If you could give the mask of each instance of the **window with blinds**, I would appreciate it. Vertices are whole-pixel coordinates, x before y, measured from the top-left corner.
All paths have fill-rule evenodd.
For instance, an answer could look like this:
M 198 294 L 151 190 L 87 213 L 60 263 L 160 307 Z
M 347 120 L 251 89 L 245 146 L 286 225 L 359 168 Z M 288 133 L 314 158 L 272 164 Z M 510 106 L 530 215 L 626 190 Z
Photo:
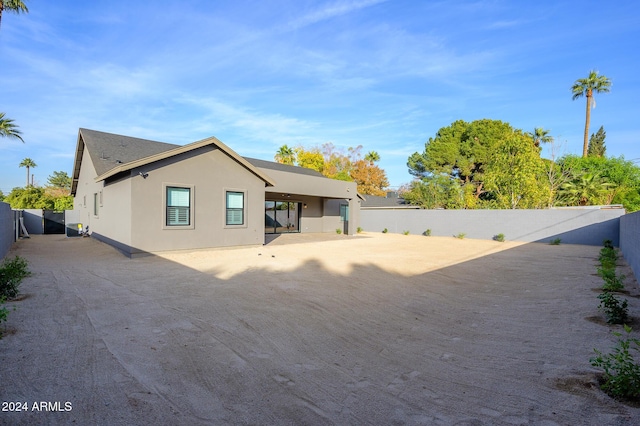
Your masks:
M 244 225 L 244 193 L 242 192 L 226 191 L 226 225 Z
M 190 188 L 170 187 L 166 187 L 167 192 L 166 197 L 167 202 L 166 211 L 166 226 L 190 226 Z

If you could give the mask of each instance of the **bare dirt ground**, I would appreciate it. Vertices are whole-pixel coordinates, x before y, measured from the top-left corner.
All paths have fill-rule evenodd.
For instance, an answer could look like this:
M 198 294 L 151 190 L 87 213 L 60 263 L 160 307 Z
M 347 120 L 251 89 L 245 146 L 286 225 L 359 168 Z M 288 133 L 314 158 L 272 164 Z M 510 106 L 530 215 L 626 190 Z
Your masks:
M 640 409 L 611 399 L 598 388 L 597 371 L 588 364 L 594 348 L 608 352 L 617 339 L 610 333 L 621 328 L 604 324 L 598 311 L 596 264 L 599 247 L 535 244 L 366 233 L 360 236 L 282 235 L 263 247 L 173 253 L 127 260 L 113 248 L 91 239 L 68 239 L 61 236 L 37 236 L 18 242 L 10 254 L 26 257 L 34 274 L 22 284 L 23 299 L 10 304 L 18 309 L 10 313 L 4 338 L 0 342 L 0 400 L 28 404 L 26 412 L 0 412 L 0 424 L 157 425 L 239 424 L 310 425 L 334 424 L 507 425 L 640 425 Z M 633 323 L 640 331 L 640 292 L 629 268 L 622 264 Z

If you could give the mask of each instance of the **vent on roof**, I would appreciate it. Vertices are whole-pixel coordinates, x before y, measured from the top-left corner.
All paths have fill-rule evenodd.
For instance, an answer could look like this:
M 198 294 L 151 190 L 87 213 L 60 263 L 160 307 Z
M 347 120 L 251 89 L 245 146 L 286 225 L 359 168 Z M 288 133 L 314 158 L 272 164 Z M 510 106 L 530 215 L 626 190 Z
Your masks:
M 103 160 L 107 160 L 109 157 L 106 156 L 104 152 L 102 152 L 101 155 L 100 159 L 101 158 Z
M 122 161 L 120 160 L 116 160 L 116 164 L 122 164 Z

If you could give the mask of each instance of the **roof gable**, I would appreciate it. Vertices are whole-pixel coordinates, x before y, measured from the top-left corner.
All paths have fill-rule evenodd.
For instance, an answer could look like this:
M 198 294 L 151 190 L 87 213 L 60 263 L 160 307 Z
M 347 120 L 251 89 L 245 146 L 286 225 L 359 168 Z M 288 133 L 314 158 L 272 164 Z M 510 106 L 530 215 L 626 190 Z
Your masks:
M 71 194 L 75 195 L 77 187 L 80 169 L 85 148 L 98 175 L 95 180 L 100 181 L 119 173 L 157 161 L 187 152 L 208 145 L 214 145 L 241 165 L 265 182 L 266 186 L 274 186 L 272 179 L 216 138 L 212 137 L 183 146 L 85 129 L 80 128 L 75 158 Z

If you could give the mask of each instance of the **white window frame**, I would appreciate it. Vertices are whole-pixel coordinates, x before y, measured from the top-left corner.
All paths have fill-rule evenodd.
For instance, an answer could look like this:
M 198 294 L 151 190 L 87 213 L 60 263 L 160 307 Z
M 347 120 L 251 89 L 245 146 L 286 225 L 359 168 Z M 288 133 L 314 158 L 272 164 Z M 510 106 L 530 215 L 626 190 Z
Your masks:
M 176 230 L 195 229 L 195 186 L 191 185 L 176 183 L 163 183 L 162 190 L 162 229 L 169 230 Z M 167 222 L 167 193 L 169 188 L 174 188 L 189 189 L 189 225 L 169 225 Z
M 99 217 L 99 195 L 96 191 L 96 193 L 93 193 L 93 216 L 95 217 Z
M 224 206 L 223 221 L 223 227 L 231 229 L 244 228 L 248 228 L 247 219 L 248 192 L 246 189 L 228 188 L 224 188 L 223 193 L 223 201 L 222 205 Z M 229 224 L 227 219 L 229 210 L 228 203 L 228 193 L 238 193 L 242 194 L 243 198 L 242 217 L 242 224 Z

